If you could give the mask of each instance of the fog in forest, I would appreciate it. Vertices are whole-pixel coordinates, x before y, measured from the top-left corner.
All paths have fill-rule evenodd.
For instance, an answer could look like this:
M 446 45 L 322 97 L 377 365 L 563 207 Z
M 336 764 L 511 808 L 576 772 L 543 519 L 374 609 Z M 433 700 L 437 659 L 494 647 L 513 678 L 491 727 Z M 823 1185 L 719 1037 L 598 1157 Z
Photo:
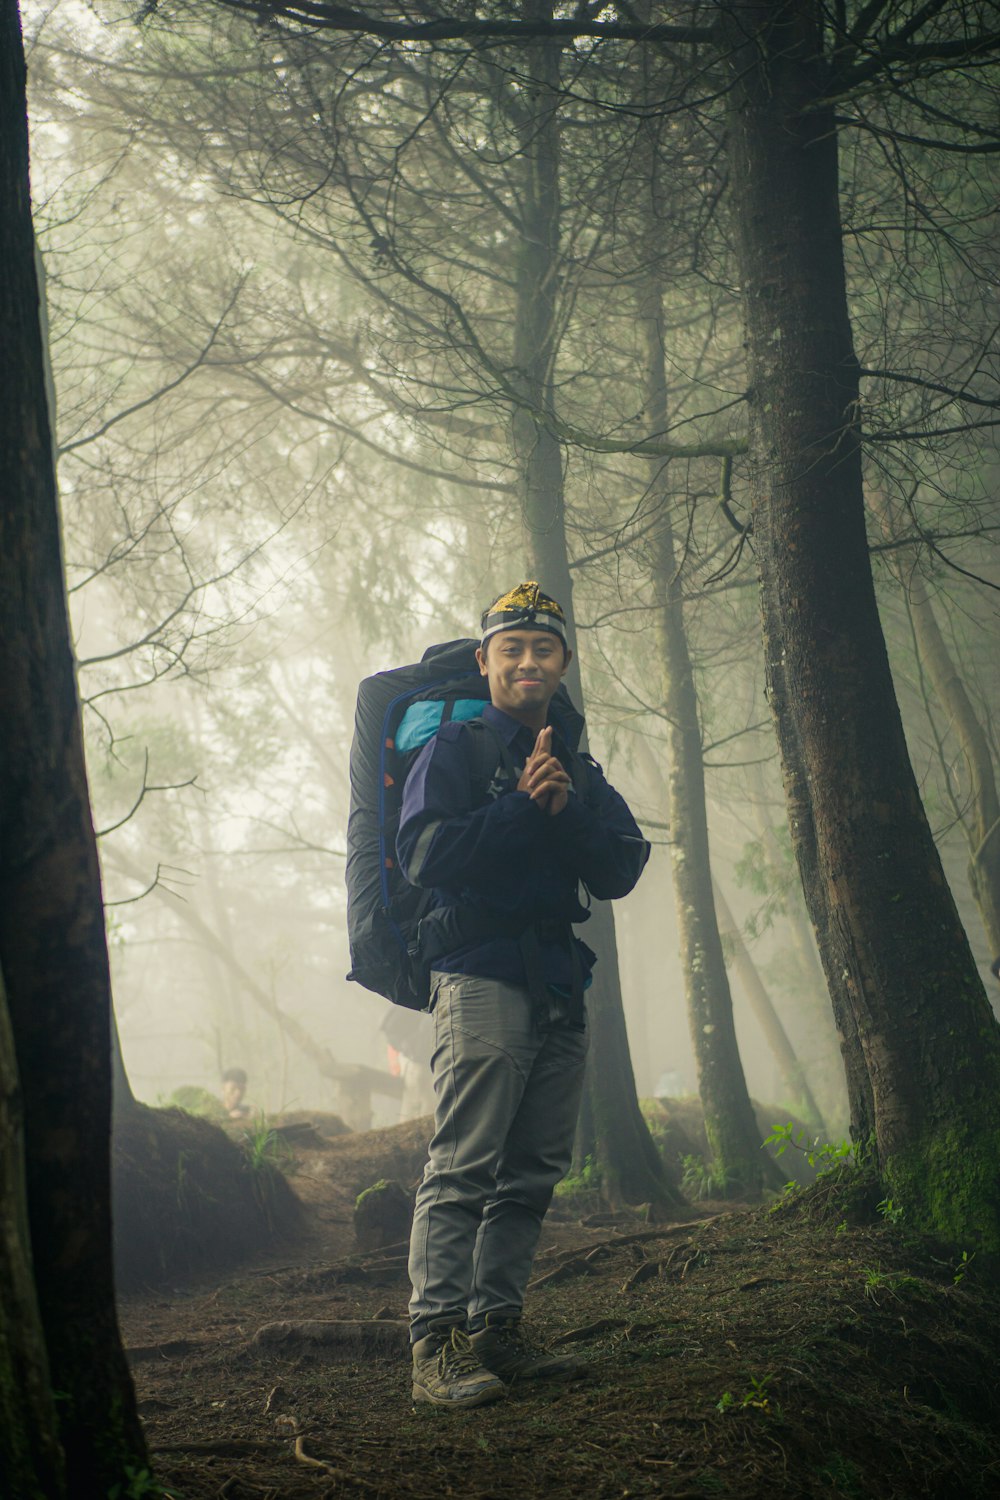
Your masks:
M 253 33 L 241 19 L 180 10 L 174 25 L 136 27 L 130 10 L 64 0 L 26 8 L 36 226 L 45 275 L 67 576 L 121 1043 L 133 1091 L 147 1103 L 185 1102 L 236 1065 L 249 1073 L 248 1102 L 264 1111 L 331 1110 L 360 1128 L 400 1118 L 382 1025 L 390 1006 L 347 980 L 344 872 L 350 747 L 357 685 L 366 674 L 417 660 L 428 645 L 475 634 L 481 608 L 501 590 L 529 576 L 558 596 L 558 581 L 534 572 L 525 535 L 556 524 L 525 509 L 511 343 L 527 200 L 518 181 L 517 129 L 485 57 L 467 64 L 468 89 L 439 90 L 447 58 L 426 78 L 376 49 L 352 81 L 322 66 L 323 40 Z M 698 698 L 713 870 L 744 1069 L 753 1098 L 797 1109 L 759 1016 L 761 990 L 781 1019 L 833 1140 L 847 1131 L 847 1106 L 836 1034 L 791 848 L 765 681 L 745 468 L 741 321 L 718 160 L 679 118 L 659 117 L 646 140 L 628 117 L 594 107 L 604 83 L 582 76 L 562 137 L 560 223 L 544 295 L 553 303 L 549 377 L 560 424 L 556 458 L 591 748 L 655 845 L 646 877 L 616 911 L 624 1004 L 639 1095 L 696 1093 L 672 876 L 663 616 L 679 596 Z M 866 472 L 869 528 L 881 613 L 914 767 L 952 889 L 992 1001 L 991 952 L 967 873 L 976 817 L 967 742 L 941 682 L 960 682 L 993 761 L 998 761 L 997 457 L 989 434 L 905 445 L 892 434 L 924 427 L 945 408 L 886 382 L 865 419 L 885 436 Z M 961 241 L 948 297 L 940 259 L 915 250 L 902 189 L 865 136 L 846 152 L 849 287 L 861 366 L 911 364 L 961 383 L 973 370 L 997 302 L 974 279 L 989 258 L 968 184 L 941 185 L 937 208 Z M 650 151 L 699 188 L 689 203 L 667 204 L 668 184 L 634 188 Z M 663 352 L 663 427 L 644 384 L 652 290 Z

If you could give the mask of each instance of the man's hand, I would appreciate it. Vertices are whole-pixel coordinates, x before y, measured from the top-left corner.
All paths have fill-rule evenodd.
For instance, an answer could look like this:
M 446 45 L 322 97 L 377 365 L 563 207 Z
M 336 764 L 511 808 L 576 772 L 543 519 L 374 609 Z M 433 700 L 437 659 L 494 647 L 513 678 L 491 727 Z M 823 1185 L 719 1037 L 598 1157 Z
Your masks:
M 528 792 L 532 800 L 537 802 L 543 811 L 552 816 L 562 812 L 567 803 L 571 779 L 559 760 L 551 754 L 552 726 L 547 726 L 538 733 L 534 748 L 526 763 L 517 785 L 517 790 Z

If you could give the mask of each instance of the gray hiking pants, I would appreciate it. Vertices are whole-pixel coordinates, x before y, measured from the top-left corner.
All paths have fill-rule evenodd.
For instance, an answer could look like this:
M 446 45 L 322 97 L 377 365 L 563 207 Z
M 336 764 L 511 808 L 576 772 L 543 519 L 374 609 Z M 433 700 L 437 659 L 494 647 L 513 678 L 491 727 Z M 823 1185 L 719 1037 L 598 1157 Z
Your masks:
M 436 1100 L 435 1127 L 423 1180 L 417 1192 L 409 1253 L 411 1339 L 423 1338 L 430 1323 L 441 1318 L 477 1330 L 489 1315 L 519 1317 L 544 1215 L 556 1186 L 570 1166 L 587 1049 L 587 1034 L 558 1022 L 540 1030 L 533 1025 L 531 998 L 522 987 L 471 975 L 433 973 L 431 993 L 436 1039 L 432 1065 Z

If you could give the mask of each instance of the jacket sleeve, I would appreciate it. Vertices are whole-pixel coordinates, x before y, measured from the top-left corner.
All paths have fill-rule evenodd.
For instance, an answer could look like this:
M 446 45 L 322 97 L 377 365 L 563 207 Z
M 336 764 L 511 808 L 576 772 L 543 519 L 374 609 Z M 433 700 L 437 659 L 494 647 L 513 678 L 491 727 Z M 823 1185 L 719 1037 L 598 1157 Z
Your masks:
M 591 894 L 599 899 L 616 899 L 628 894 L 635 886 L 649 858 L 650 849 L 623 798 L 606 780 L 600 767 L 588 760 L 588 778 L 585 798 L 571 794 L 564 810 L 548 820 L 552 827 L 552 837 L 557 841 L 560 858 L 572 873 L 584 882 Z
M 405 785 L 396 849 L 402 871 L 412 885 L 456 890 L 469 886 L 489 888 L 491 903 L 506 904 L 507 887 L 516 895 L 519 868 L 545 833 L 546 816 L 525 792 L 509 792 L 479 808 L 472 809 L 468 762 L 460 743 L 461 725 L 448 725 L 422 749 L 412 768 Z

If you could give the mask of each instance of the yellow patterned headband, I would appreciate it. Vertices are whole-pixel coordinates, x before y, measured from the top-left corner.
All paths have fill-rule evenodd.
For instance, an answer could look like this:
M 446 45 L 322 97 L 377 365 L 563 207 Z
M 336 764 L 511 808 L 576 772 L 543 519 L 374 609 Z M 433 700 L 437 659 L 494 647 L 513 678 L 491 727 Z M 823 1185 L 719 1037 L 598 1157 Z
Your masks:
M 492 602 L 484 612 L 481 619 L 482 642 L 499 631 L 515 628 L 524 628 L 546 630 L 556 634 L 565 644 L 566 640 L 566 624 L 564 612 L 556 601 L 542 592 L 537 581 L 528 581 L 519 584 Z

